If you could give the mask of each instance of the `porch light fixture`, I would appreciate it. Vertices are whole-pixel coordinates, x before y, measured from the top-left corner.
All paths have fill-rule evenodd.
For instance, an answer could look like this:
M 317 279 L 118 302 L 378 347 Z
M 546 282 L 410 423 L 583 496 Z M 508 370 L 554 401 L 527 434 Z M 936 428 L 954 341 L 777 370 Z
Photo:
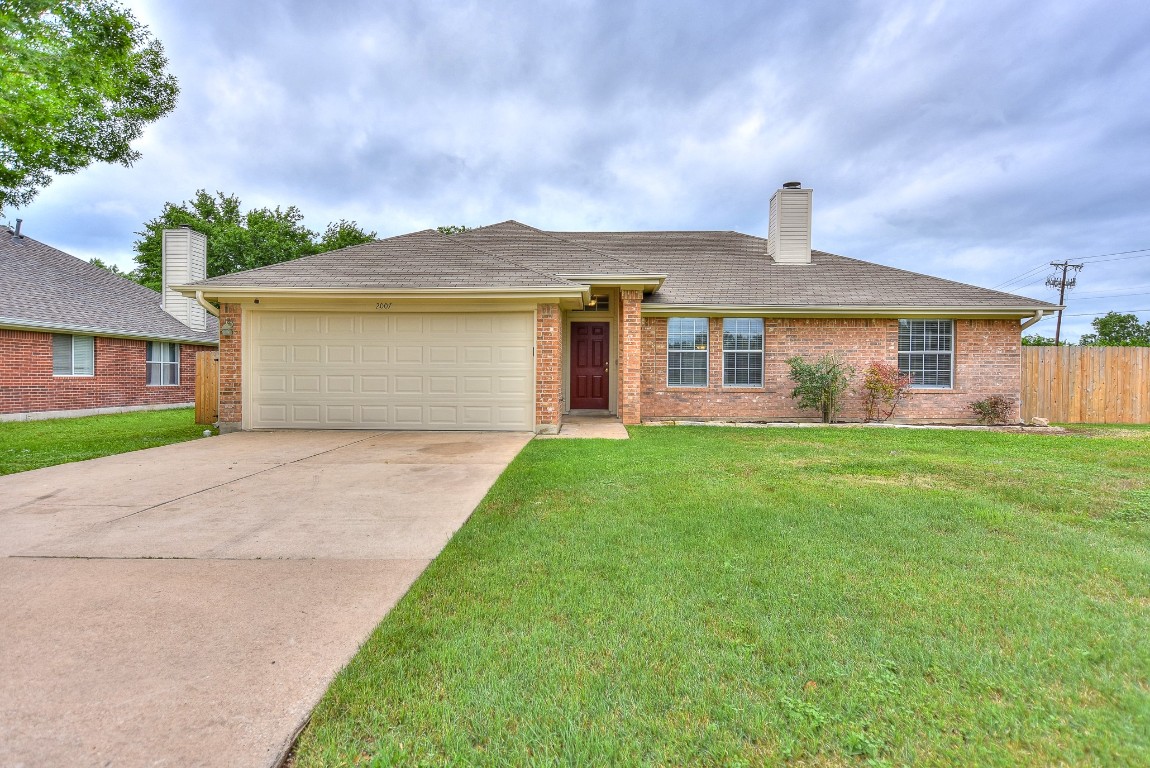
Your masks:
M 220 332 L 221 336 L 230 337 L 233 335 L 234 327 L 233 321 L 229 320 L 223 320 L 220 325 Z

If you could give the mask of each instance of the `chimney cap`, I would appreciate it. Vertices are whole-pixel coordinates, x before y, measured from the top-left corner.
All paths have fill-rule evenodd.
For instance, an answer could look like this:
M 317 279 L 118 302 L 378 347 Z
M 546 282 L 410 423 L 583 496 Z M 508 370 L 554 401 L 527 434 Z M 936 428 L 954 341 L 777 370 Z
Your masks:
M 180 224 L 178 228 L 183 229 L 191 229 L 191 226 L 188 224 Z
M 800 181 L 788 181 L 782 185 L 784 189 L 800 189 L 802 185 Z

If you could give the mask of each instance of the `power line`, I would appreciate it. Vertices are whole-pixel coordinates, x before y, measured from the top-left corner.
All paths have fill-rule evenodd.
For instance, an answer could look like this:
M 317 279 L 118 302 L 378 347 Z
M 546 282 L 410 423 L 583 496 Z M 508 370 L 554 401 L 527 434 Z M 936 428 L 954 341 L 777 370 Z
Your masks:
M 1123 260 L 1118 258 L 1110 259 L 1104 257 L 1119 256 L 1127 258 L 1141 258 L 1150 256 L 1150 248 L 1149 248 L 1101 254 L 1079 258 L 1078 261 L 1094 263 L 1104 263 L 1096 260 L 1112 261 Z M 1000 289 L 1012 283 L 1025 279 L 1033 273 L 1041 270 L 1048 266 L 1048 263 L 1044 262 L 1027 270 L 1020 274 L 993 287 L 995 290 Z M 1143 254 L 1138 256 L 1127 256 L 1127 254 Z M 1017 288 L 1012 290 L 1021 290 Z
M 1096 312 L 1092 313 L 1069 313 L 1065 315 L 1068 317 L 1091 316 L 1098 317 L 1109 313 L 1106 312 Z M 1150 312 L 1150 309 L 1129 309 L 1127 310 L 1121 310 L 1120 313 L 1127 314 L 1142 312 Z
M 1045 280 L 1047 286 L 1059 289 L 1059 305 L 1064 306 L 1066 289 L 1075 287 L 1077 281 L 1076 277 L 1068 278 L 1068 272 L 1072 271 L 1076 274 L 1083 269 L 1083 264 L 1073 264 L 1068 261 L 1050 263 L 1056 270 L 1061 269 L 1061 274 L 1052 275 Z M 1060 333 L 1063 316 L 1063 309 L 1059 309 L 1056 325 L 1055 346 L 1060 342 Z
M 1150 293 L 1144 292 L 1137 293 L 1130 293 L 1110 294 L 1090 296 L 1086 295 L 1077 295 L 1075 299 L 1083 301 L 1106 299 L 1126 297 L 1133 297 L 1150 295 Z

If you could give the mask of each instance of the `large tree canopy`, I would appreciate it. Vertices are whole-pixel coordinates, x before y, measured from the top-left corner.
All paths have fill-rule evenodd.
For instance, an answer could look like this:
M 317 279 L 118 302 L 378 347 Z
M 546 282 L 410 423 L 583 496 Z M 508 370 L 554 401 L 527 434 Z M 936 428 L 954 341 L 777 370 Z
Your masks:
M 1079 343 L 1083 345 L 1102 346 L 1150 346 L 1150 321 L 1142 323 L 1135 314 L 1112 311 L 1091 321 L 1096 333 L 1082 335 Z
M 0 209 L 28 204 L 41 188 L 50 183 L 52 174 L 69 174 L 97 161 L 130 165 L 140 156 L 131 146 L 147 125 L 170 112 L 175 106 L 179 90 L 176 79 L 168 73 L 162 46 L 132 14 L 112 0 L 0 0 Z
M 146 286 L 160 290 L 162 274 L 162 230 L 187 225 L 207 236 L 207 265 L 209 277 L 250 269 L 375 240 L 376 232 L 364 232 L 355 221 L 342 220 L 329 224 L 322 236 L 302 225 L 303 215 L 296 206 L 252 209 L 244 213 L 239 197 L 218 192 L 214 196 L 200 189 L 193 199 L 178 204 L 166 203 L 160 215 L 146 223 L 135 244 L 137 268 L 132 276 Z

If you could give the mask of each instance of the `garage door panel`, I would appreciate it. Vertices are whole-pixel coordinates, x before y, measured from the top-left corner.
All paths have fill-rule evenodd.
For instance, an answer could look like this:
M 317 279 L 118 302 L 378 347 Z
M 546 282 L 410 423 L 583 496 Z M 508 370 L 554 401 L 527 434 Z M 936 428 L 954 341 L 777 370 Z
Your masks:
M 531 429 L 533 422 L 533 315 L 529 313 L 396 315 L 257 312 L 253 313 L 254 379 L 251 427 L 271 428 Z

